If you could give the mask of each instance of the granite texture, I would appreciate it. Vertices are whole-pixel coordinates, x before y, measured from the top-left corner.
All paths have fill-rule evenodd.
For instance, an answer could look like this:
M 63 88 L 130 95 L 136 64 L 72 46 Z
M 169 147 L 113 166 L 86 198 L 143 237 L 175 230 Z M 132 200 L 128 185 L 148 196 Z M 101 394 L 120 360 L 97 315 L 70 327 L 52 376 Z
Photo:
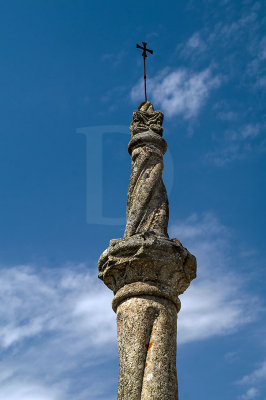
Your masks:
M 165 141 L 161 136 L 163 131 L 162 125 L 163 119 L 163 114 L 158 111 L 154 112 L 152 104 L 148 102 L 139 106 L 138 110 L 133 113 L 133 120 L 130 126 L 131 134 L 131 139 L 128 146 L 128 150 L 132 158 L 132 170 L 128 189 L 127 204 L 127 222 L 124 237 L 129 237 L 137 233 L 152 232 L 159 236 L 164 236 L 168 237 L 167 229 L 169 214 L 168 200 L 166 190 L 162 180 L 163 164 L 163 155 L 167 149 L 167 145 Z
M 118 400 L 128 399 L 133 400 L 176 400 L 178 395 L 176 365 L 176 327 L 177 313 L 176 308 L 172 302 L 163 298 L 158 298 L 151 296 L 143 296 L 139 297 L 133 297 L 122 302 L 117 309 L 117 323 L 119 364 L 120 370 L 119 379 Z
M 178 239 L 170 239 L 167 232 L 169 211 L 167 193 L 162 179 L 163 165 L 163 155 L 167 149 L 167 144 L 162 137 L 163 131 L 162 124 L 164 115 L 159 111 L 154 111 L 152 104 L 148 102 L 141 104 L 133 114 L 133 120 L 130 126 L 131 134 L 128 150 L 132 158 L 132 170 L 128 189 L 127 208 L 127 221 L 124 238 L 111 240 L 109 246 L 101 255 L 98 263 L 99 277 L 114 294 L 112 306 L 117 315 L 117 326 L 119 361 L 119 377 L 118 400 L 178 400 L 176 367 L 176 327 L 177 315 L 181 306 L 178 296 L 187 289 L 192 279 L 196 278 L 196 259 L 181 243 Z
M 146 233 L 132 236 L 129 238 L 117 239 L 111 240 L 110 245 L 106 251 L 102 254 L 99 260 L 99 277 L 114 293 L 113 308 L 116 310 L 118 298 L 122 301 L 126 295 L 128 297 L 135 295 L 147 294 L 154 295 L 156 290 L 158 296 L 167 298 L 174 303 L 178 303 L 178 296 L 186 290 L 190 283 L 190 281 L 196 277 L 196 261 L 194 256 L 186 249 L 182 245 L 178 239 L 160 238 L 153 234 Z

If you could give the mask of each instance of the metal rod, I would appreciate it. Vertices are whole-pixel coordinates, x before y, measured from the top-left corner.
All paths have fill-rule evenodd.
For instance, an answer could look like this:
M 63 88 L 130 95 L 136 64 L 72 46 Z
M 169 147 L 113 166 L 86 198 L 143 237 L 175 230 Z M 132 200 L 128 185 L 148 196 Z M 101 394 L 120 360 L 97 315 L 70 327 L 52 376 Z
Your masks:
M 146 69 L 145 58 L 146 58 L 144 55 L 144 86 L 145 98 L 145 102 L 147 102 L 147 98 L 146 85 Z

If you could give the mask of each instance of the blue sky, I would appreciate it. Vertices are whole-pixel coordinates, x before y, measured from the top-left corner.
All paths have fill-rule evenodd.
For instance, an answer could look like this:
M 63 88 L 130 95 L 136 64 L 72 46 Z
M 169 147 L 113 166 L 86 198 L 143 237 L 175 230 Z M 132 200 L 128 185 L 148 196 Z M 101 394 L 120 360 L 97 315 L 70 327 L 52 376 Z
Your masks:
M 0 312 L 0 400 L 114 400 L 116 396 L 118 369 L 115 316 L 111 308 L 112 293 L 97 279 L 97 260 L 112 238 L 122 238 L 125 224 L 126 197 L 130 171 L 130 159 L 127 150 L 132 113 L 143 99 L 141 52 L 134 47 L 145 40 L 155 53 L 147 59 L 148 97 L 165 115 L 164 136 L 168 143 L 164 176 L 170 200 L 169 235 L 178 238 L 198 258 L 198 277 L 181 297 L 182 307 L 178 322 L 178 353 L 177 364 L 181 399 L 228 400 L 266 400 L 265 249 L 265 182 L 266 154 L 265 121 L 266 56 L 265 1 L 190 0 L 186 2 L 128 1 L 25 1 L 1 1 L 0 26 L 0 141 L 0 222 Z

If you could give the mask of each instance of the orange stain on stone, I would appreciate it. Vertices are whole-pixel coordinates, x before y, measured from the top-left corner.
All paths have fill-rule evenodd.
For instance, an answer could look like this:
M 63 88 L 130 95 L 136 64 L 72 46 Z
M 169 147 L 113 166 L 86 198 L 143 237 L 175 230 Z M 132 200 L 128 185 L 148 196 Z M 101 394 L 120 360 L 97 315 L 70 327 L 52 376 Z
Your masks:
M 148 364 L 146 362 L 145 364 L 145 368 L 146 368 Z

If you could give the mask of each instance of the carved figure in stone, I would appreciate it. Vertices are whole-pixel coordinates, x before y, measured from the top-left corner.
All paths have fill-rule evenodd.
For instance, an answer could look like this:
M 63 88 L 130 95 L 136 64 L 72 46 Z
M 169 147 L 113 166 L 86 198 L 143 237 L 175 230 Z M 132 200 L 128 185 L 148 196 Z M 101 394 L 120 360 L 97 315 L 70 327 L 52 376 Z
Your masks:
M 154 111 L 153 105 L 148 101 L 147 102 L 141 103 L 136 111 L 133 112 L 133 119 L 131 125 L 130 123 L 130 128 L 132 136 L 138 133 L 143 132 L 150 130 L 162 136 L 163 132 L 162 126 L 164 117 L 162 112 L 158 111 Z
M 138 110 L 133 113 L 133 120 L 130 126 L 131 134 L 131 140 L 129 144 L 129 149 L 132 159 L 132 170 L 129 184 L 127 202 L 127 223 L 124 238 L 129 237 L 133 235 L 146 232 L 153 233 L 158 236 L 168 237 L 167 231 L 169 214 L 169 210 L 167 193 L 162 179 L 163 167 L 163 155 L 167 148 L 166 142 L 161 138 L 163 131 L 162 125 L 163 119 L 163 114 L 159 111 L 154 111 L 152 104 L 147 102 L 138 106 Z

